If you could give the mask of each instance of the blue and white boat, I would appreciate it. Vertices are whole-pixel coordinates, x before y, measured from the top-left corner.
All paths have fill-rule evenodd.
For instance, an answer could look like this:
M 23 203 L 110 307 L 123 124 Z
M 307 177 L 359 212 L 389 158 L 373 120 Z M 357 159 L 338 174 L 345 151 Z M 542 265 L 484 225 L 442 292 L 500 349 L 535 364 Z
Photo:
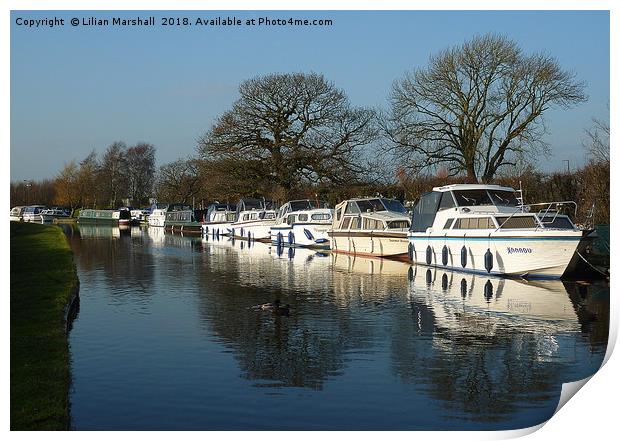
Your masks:
M 271 227 L 271 244 L 278 246 L 305 247 L 328 249 L 330 245 L 328 232 L 331 228 L 333 210 L 328 208 L 326 204 L 316 201 L 306 199 L 289 201 L 281 207 L 278 212 L 278 220 L 276 224 Z
M 232 204 L 223 204 L 218 202 L 208 205 L 205 217 L 205 221 L 202 226 L 202 232 L 203 236 L 223 236 L 228 235 L 231 228 L 231 224 L 236 220 L 236 205 Z
M 270 242 L 270 228 L 276 224 L 277 212 L 273 207 L 273 203 L 264 199 L 242 198 L 237 205 L 235 221 L 231 223 L 228 235 L 232 237 L 237 238 L 266 242 Z
M 457 270 L 499 275 L 526 277 L 559 278 L 563 275 L 584 234 L 562 210 L 567 207 L 577 209 L 573 201 L 542 203 L 523 205 L 522 194 L 509 187 L 478 184 L 455 184 L 436 188 L 420 197 L 413 209 L 412 223 L 408 236 L 408 252 L 410 260 L 419 264 Z

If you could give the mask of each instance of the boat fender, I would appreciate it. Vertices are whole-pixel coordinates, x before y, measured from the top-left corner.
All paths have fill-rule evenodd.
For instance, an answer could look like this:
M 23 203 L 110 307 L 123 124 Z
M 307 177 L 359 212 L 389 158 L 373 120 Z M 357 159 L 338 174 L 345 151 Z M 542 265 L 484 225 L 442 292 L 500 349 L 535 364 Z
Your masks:
M 448 249 L 446 245 L 444 245 L 442 249 L 442 263 L 445 267 L 448 263 Z
M 208 235 L 209 231 L 209 230 L 208 226 L 205 226 L 205 235 Z
M 408 257 L 410 262 L 414 262 L 415 254 L 415 248 L 413 242 L 410 242 L 408 246 Z
M 252 240 L 251 233 L 249 230 L 247 236 L 248 241 L 251 241 Z
M 309 230 L 304 228 L 304 233 L 308 240 L 314 240 L 314 238 L 312 234 Z
M 288 240 L 290 245 L 294 245 L 295 243 L 295 237 L 293 232 L 291 230 L 288 235 Z
M 460 285 L 460 290 L 461 296 L 464 300 L 467 296 L 467 282 L 465 278 L 462 278 Z
M 464 269 L 467 265 L 467 250 L 465 246 L 464 245 L 461 249 L 461 264 Z
M 493 256 L 489 248 L 487 250 L 484 256 L 485 268 L 486 269 L 488 273 L 490 273 L 493 267 Z
M 484 286 L 484 294 L 485 300 L 489 303 L 493 296 L 493 285 L 490 280 L 487 280 L 487 281 Z
M 242 237 L 243 239 L 244 234 L 244 230 L 242 227 L 240 230 L 240 237 Z
M 432 263 L 432 250 L 429 244 L 426 249 L 426 264 L 429 265 Z

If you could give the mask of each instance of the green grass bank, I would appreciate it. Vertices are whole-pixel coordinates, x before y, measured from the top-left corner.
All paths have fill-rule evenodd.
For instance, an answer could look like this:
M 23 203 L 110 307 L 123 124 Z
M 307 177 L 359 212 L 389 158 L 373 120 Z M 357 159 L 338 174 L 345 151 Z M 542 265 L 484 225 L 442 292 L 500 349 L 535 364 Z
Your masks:
M 65 236 L 58 226 L 11 222 L 10 231 L 10 403 L 11 410 L 10 421 L 11 430 L 64 430 L 69 428 L 69 410 L 68 395 L 70 383 L 70 373 L 66 318 L 70 303 L 78 293 L 79 284 L 71 250 Z

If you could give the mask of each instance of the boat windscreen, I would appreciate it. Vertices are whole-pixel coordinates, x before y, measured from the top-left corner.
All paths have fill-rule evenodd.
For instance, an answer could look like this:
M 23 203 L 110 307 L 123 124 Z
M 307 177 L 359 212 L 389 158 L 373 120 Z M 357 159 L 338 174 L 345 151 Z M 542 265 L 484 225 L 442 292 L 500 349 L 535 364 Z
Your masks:
M 457 202 L 458 206 L 476 206 L 493 205 L 493 204 L 486 190 L 481 189 L 479 190 L 456 190 L 453 192 Z
M 362 213 L 367 212 L 372 212 L 387 211 L 380 199 L 370 199 L 368 200 L 360 200 L 356 201 L 359 208 Z
M 386 208 L 390 211 L 400 213 L 406 213 L 407 211 L 405 207 L 398 200 L 390 199 L 382 199 L 382 201 Z
M 305 200 L 301 200 L 299 201 L 291 201 L 290 204 L 291 210 L 289 211 L 296 211 L 307 210 L 311 209 L 316 208 L 316 203 L 312 203 L 311 201 Z
M 514 192 L 498 190 L 489 190 L 488 192 L 493 202 L 497 206 L 517 206 L 518 202 Z

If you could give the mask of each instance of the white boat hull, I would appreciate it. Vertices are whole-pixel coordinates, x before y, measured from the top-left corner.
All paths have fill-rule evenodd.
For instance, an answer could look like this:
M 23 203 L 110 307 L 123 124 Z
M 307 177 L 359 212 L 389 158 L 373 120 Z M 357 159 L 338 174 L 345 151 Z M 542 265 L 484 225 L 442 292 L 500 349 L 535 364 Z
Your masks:
M 581 232 L 571 232 L 560 235 L 529 237 L 525 236 L 517 237 L 437 237 L 418 235 L 409 235 L 409 257 L 414 263 L 455 270 L 508 276 L 552 278 L 560 278 L 566 269 L 579 244 L 581 237 Z M 492 255 L 490 270 L 485 263 L 485 255 L 489 251 Z M 462 251 L 465 247 L 466 258 L 462 259 Z
M 270 241 L 270 229 L 275 224 L 275 220 L 271 221 L 254 221 L 239 223 L 235 223 L 231 224 L 229 235 L 236 238 L 247 239 L 266 242 Z
M 329 232 L 331 240 L 331 251 L 352 254 L 363 256 L 380 257 L 406 258 L 408 243 L 406 232 L 396 231 L 392 232 L 374 231 L 343 231 L 333 230 Z
M 230 234 L 231 224 L 230 222 L 214 222 L 210 223 L 206 223 L 202 225 L 202 234 L 204 237 L 211 236 L 227 236 Z
M 329 224 L 300 224 L 289 226 L 276 226 L 272 227 L 270 232 L 271 242 L 274 245 L 301 247 L 308 247 L 329 249 L 330 245 L 330 240 L 328 232 L 332 226 Z

